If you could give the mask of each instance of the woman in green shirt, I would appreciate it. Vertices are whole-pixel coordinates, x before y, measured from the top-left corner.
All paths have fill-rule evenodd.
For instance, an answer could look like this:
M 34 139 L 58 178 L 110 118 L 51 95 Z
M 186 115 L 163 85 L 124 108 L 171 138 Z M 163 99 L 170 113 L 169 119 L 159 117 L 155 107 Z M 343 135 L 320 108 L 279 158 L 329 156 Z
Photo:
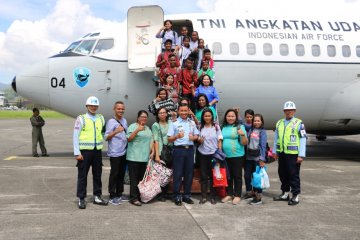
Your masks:
M 217 118 L 215 107 L 209 105 L 209 102 L 207 96 L 203 93 L 202 93 L 198 95 L 197 99 L 197 103 L 196 107 L 195 112 L 196 121 L 195 121 L 198 126 L 200 126 L 200 124 L 202 113 L 205 108 L 209 108 L 212 112 L 214 117 L 215 122 Z
M 165 107 L 160 107 L 157 112 L 156 118 L 156 122 L 152 125 L 152 132 L 154 140 L 154 144 L 155 160 L 156 162 L 160 163 L 160 157 L 163 146 L 164 145 L 172 145 L 172 143 L 168 143 L 167 134 L 169 127 L 171 123 L 169 119 L 169 116 Z M 166 201 L 166 197 L 168 189 L 168 185 L 164 187 L 162 187 L 162 193 L 160 194 L 159 195 L 157 199 L 160 201 Z M 170 169 L 172 164 L 167 164 L 165 165 Z
M 130 203 L 137 206 L 141 206 L 139 190 L 137 186 L 140 181 L 142 180 L 146 170 L 148 160 L 153 157 L 153 140 L 152 133 L 149 127 L 146 125 L 148 117 L 148 113 L 144 110 L 139 110 L 137 117 L 137 122 L 132 124 L 128 127 L 127 134 L 128 145 L 126 158 L 128 164 L 130 183 Z
M 240 125 L 238 119 L 238 115 L 237 111 L 233 109 L 228 109 L 225 114 L 222 127 L 223 143 L 223 151 L 226 155 L 226 162 L 229 170 L 227 194 L 222 200 L 223 203 L 227 202 L 232 200 L 232 204 L 236 205 L 240 202 L 241 198 L 242 184 L 242 166 L 245 153 L 244 149 L 244 145 L 247 145 L 248 140 L 247 139 L 246 131 L 244 125 Z

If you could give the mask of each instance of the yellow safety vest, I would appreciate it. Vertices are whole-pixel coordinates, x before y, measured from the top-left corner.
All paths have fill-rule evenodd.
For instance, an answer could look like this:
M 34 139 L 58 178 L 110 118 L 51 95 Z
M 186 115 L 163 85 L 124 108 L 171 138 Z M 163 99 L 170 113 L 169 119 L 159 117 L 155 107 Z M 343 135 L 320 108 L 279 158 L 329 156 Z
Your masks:
M 300 119 L 294 117 L 285 127 L 285 119 L 282 119 L 277 122 L 276 126 L 278 135 L 277 144 L 277 152 L 283 152 L 287 154 L 297 154 L 299 153 L 300 141 L 299 130 L 298 132 L 299 127 L 302 122 Z
M 85 114 L 79 116 L 83 121 L 83 127 L 80 133 L 79 140 L 79 149 L 82 150 L 91 150 L 95 149 L 100 150 L 103 148 L 103 139 L 102 130 L 105 124 L 105 122 L 104 117 L 100 114 L 96 114 L 96 118 L 95 122 L 91 119 Z

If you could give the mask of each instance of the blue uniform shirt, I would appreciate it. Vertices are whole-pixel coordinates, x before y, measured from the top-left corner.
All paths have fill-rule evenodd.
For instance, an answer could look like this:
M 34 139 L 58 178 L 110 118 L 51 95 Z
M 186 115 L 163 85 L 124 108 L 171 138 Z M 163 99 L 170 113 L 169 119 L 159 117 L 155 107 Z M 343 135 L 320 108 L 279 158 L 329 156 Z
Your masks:
M 184 132 L 184 136 L 185 137 L 176 139 L 174 143 L 175 146 L 191 145 L 195 144 L 193 142 L 189 140 L 189 134 L 192 133 L 195 137 L 195 135 L 199 135 L 199 131 L 196 127 L 195 122 L 189 119 L 183 120 L 183 119 L 179 117 L 175 122 L 172 122 L 170 126 L 167 134 L 168 138 L 176 135 L 180 132 Z

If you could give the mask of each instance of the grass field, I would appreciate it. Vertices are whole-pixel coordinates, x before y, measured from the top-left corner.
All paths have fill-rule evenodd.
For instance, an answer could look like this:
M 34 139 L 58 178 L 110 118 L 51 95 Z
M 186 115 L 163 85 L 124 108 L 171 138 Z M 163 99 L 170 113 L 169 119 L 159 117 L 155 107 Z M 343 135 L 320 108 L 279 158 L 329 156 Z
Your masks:
M 0 110 L 0 119 L 13 119 L 30 118 L 32 115 L 32 111 L 30 110 Z M 40 114 L 45 120 L 48 118 L 53 118 L 57 119 L 68 118 L 68 116 L 62 114 L 54 111 L 41 111 L 40 109 Z

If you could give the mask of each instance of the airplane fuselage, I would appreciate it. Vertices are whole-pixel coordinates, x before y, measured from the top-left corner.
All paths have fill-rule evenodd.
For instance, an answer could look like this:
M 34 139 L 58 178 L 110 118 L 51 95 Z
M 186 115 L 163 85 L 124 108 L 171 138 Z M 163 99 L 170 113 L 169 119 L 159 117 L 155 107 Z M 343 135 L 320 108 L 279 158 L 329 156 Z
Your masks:
M 221 96 L 217 106 L 221 122 L 226 110 L 233 107 L 240 107 L 242 114 L 248 107 L 264 115 L 266 129 L 273 129 L 277 120 L 283 117 L 282 107 L 284 102 L 291 100 L 297 104 L 297 116 L 303 120 L 309 132 L 320 134 L 353 134 L 360 133 L 360 110 L 359 106 L 360 74 L 360 45 L 358 41 L 360 33 L 360 21 L 344 20 L 322 20 L 305 18 L 263 18 L 246 16 L 238 17 L 215 18 L 208 14 L 167 16 L 167 18 L 177 21 L 187 19 L 191 21 L 193 27 L 213 52 L 216 76 L 215 86 Z M 125 102 L 126 108 L 125 116 L 129 122 L 135 122 L 137 111 L 145 109 L 155 96 L 156 87 L 151 79 L 155 72 L 128 68 L 136 59 L 137 53 L 140 59 L 149 57 L 136 52 L 130 59 L 128 45 L 129 39 L 125 29 L 84 37 L 78 41 L 106 39 L 114 39 L 114 45 L 111 49 L 99 53 L 66 52 L 56 55 L 20 74 L 16 78 L 16 86 L 19 94 L 36 102 L 72 116 L 77 116 L 85 111 L 84 103 L 88 96 L 93 95 L 99 97 L 101 105 L 99 111 L 108 118 L 113 115 L 113 102 L 120 100 Z M 146 42 L 143 38 L 139 39 L 139 50 Z M 156 41 L 160 48 L 160 42 L 149 34 L 149 41 Z M 154 62 L 159 50 L 158 48 L 152 56 Z

